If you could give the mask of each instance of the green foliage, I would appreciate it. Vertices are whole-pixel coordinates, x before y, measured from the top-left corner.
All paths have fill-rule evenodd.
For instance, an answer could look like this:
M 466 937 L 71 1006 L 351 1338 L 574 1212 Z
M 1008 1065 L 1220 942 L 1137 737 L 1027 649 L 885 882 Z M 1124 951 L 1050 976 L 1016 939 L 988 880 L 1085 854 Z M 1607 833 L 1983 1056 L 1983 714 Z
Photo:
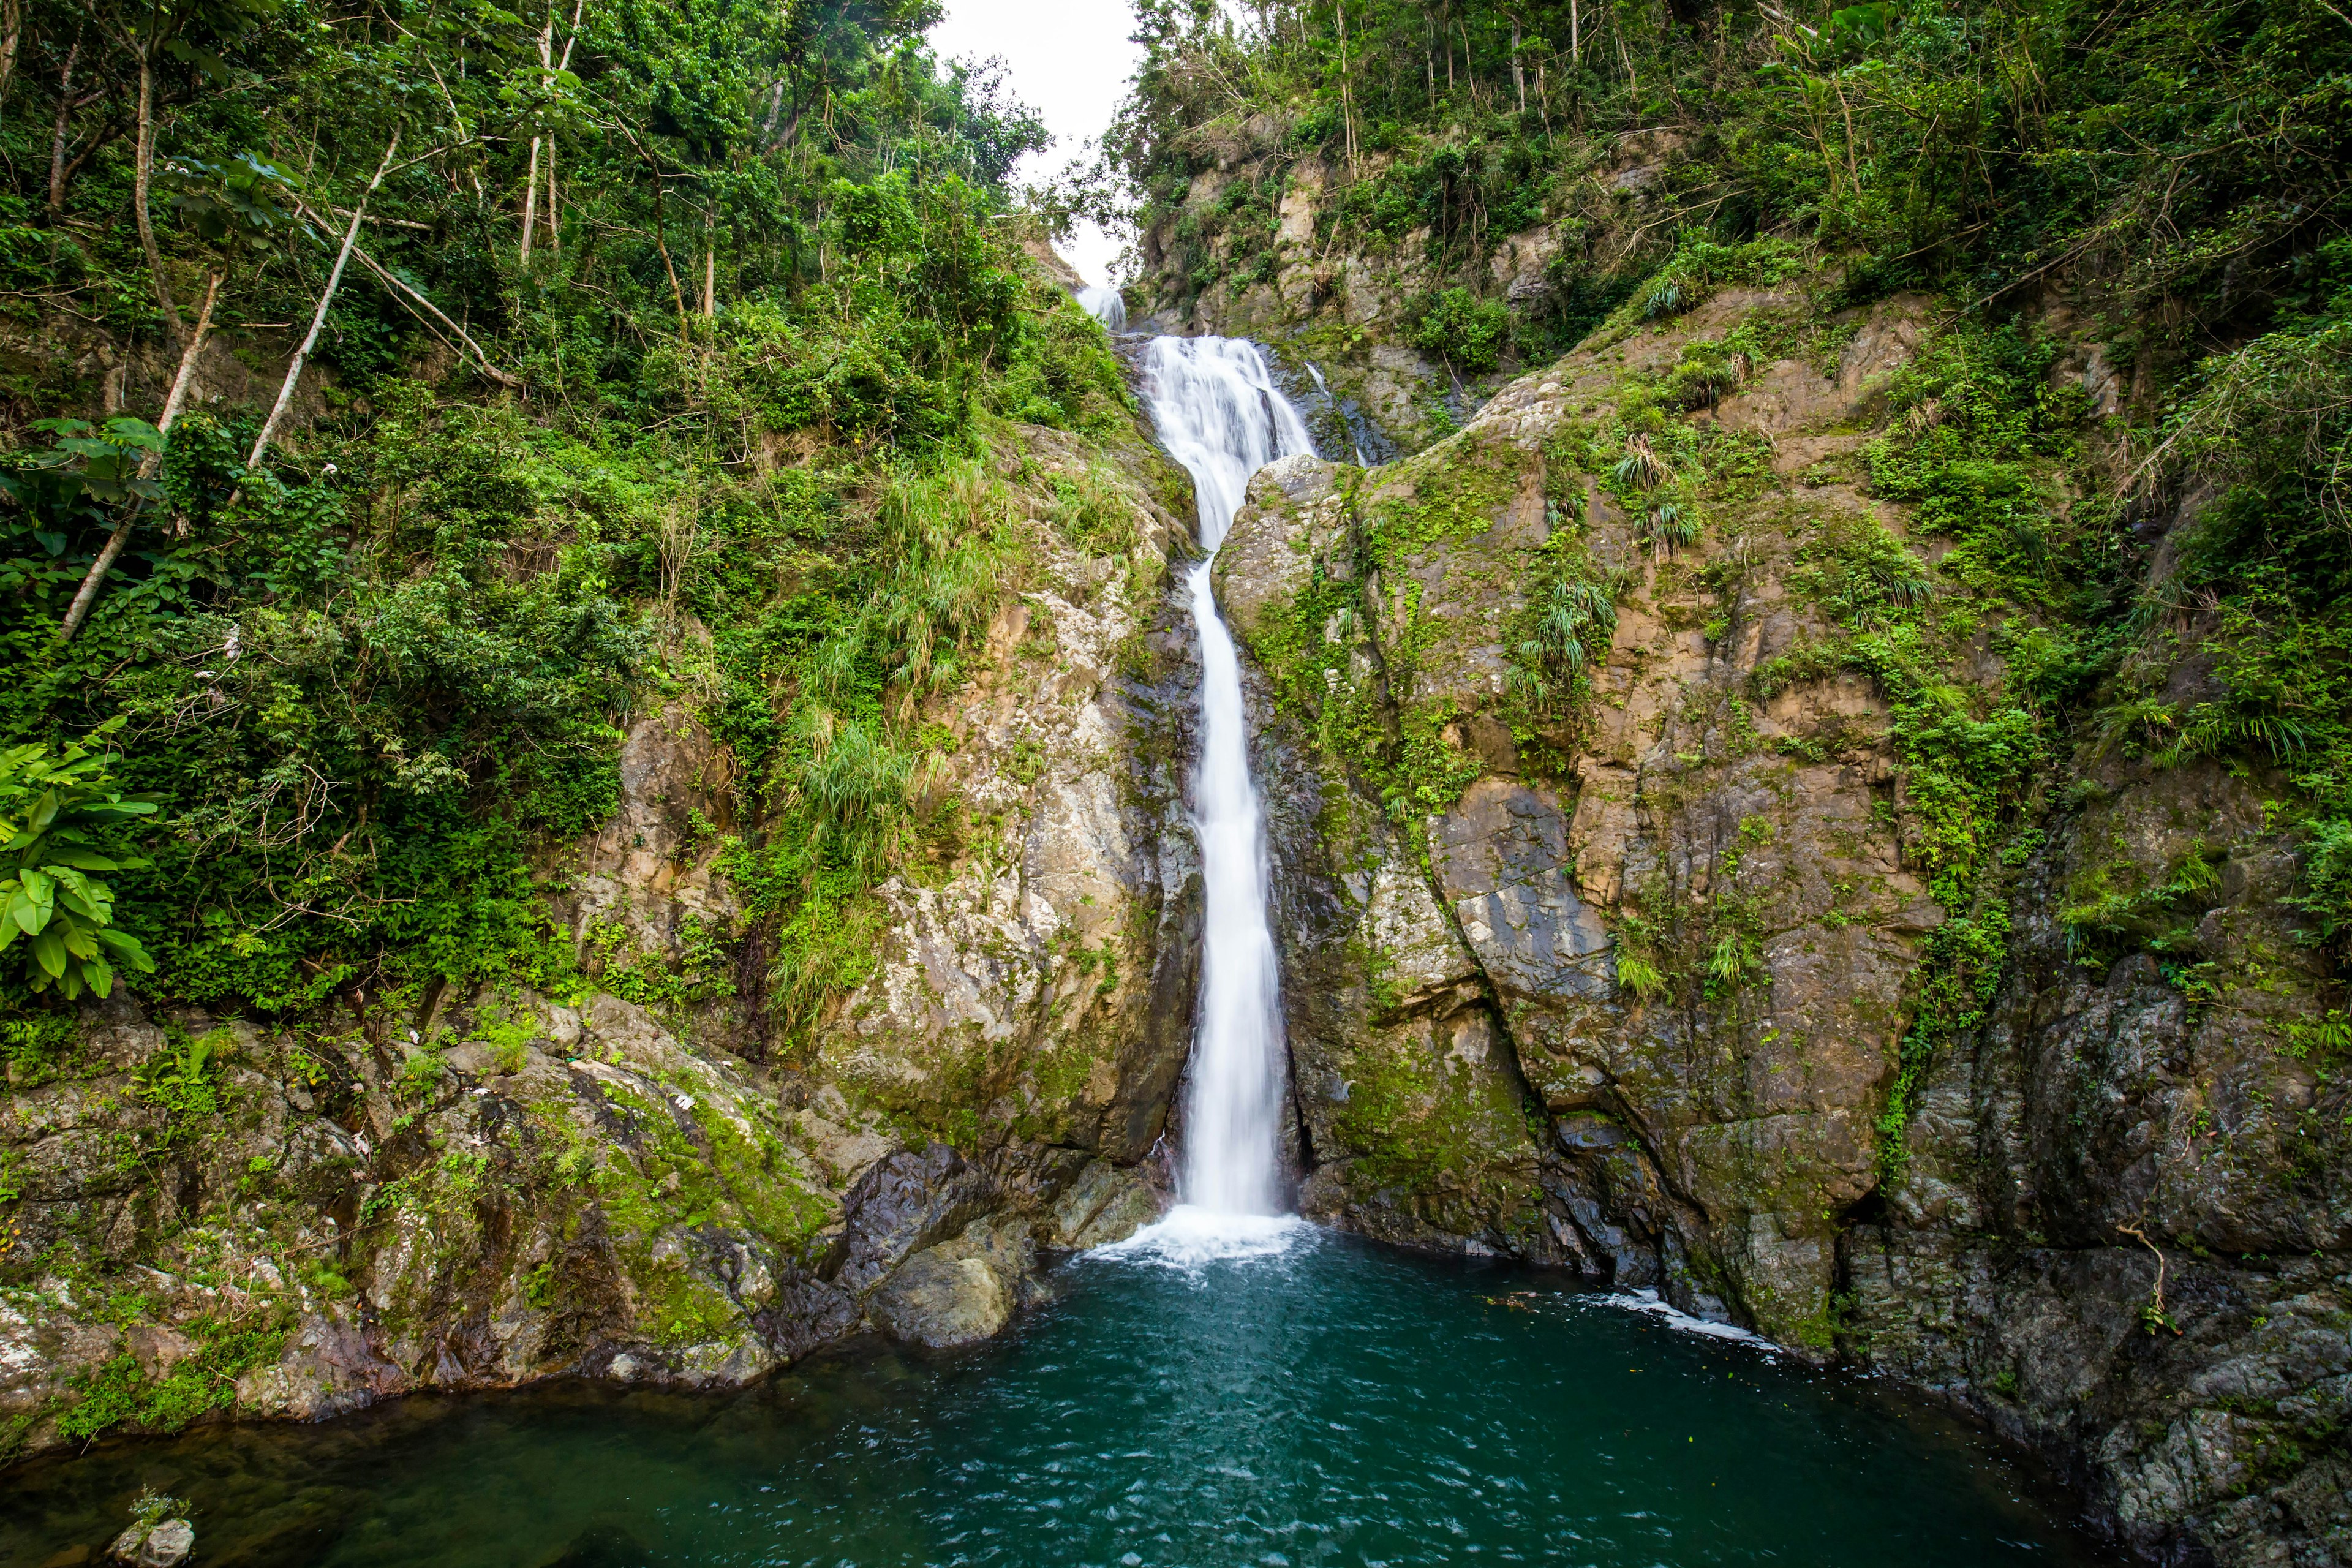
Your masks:
M 2215 889 L 2221 879 L 2221 857 L 2200 841 L 2193 845 L 2167 876 L 2128 890 L 2105 884 L 2105 878 L 2093 876 L 2094 885 L 2082 889 L 2084 896 L 2062 909 L 2061 917 L 2077 934 L 2093 933 L 2133 938 L 2152 951 L 2161 951 L 2179 937 L 2184 922 L 2190 922 L 2210 904 L 2200 898 Z
M 1784 238 L 1767 237 L 1735 245 L 1719 244 L 1700 232 L 1685 230 L 1678 238 L 1674 251 L 1620 312 L 1645 320 L 1679 315 L 1696 307 L 1716 289 L 1731 283 L 1767 287 L 1787 280 L 1808 266 L 1803 247 Z
M 1512 660 L 1507 679 L 1511 697 L 1531 712 L 1557 723 L 1579 721 L 1591 691 L 1589 671 L 1605 661 L 1617 619 L 1616 600 L 1626 585 L 1621 576 L 1598 570 L 1582 543 L 1580 529 L 1557 526 L 1537 555 L 1524 605 L 1507 632 Z
M 275 1361 L 284 1348 L 284 1330 L 268 1326 L 244 1326 L 208 1318 L 190 1327 L 197 1351 L 171 1365 L 160 1377 L 151 1377 L 127 1352 L 75 1374 L 69 1382 L 77 1401 L 56 1417 L 57 1433 L 66 1441 L 85 1443 L 124 1425 L 152 1433 L 173 1433 L 206 1415 L 236 1407 L 236 1380 L 246 1373 Z M 163 1499 L 175 1511 L 174 1500 Z
M 2326 818 L 2314 822 L 2306 848 L 2304 889 L 2289 900 L 2312 916 L 2321 939 L 2340 948 L 2352 941 L 2352 821 Z
M 176 1131 L 189 1121 L 214 1116 L 218 1110 L 218 1068 L 221 1058 L 236 1038 L 226 1027 L 194 1038 L 174 1026 L 166 1030 L 166 1046 L 142 1065 L 136 1076 L 141 1095 L 164 1111 Z
M 53 122 L 73 151 L 57 188 L 0 180 L 0 268 L 14 297 L 80 316 L 147 363 L 172 361 L 163 320 L 223 273 L 215 345 L 257 352 L 251 322 L 304 321 L 318 305 L 341 222 L 401 132 L 319 347 L 325 380 L 292 411 L 303 435 L 246 472 L 257 410 L 199 402 L 162 438 L 141 418 L 42 420 L 0 465 L 0 639 L 20 678 L 0 698 L 0 741 L 35 743 L 124 718 L 142 741 L 117 771 L 154 802 L 147 876 L 120 889 L 119 935 L 152 954 L 157 993 L 215 1008 L 299 1011 L 340 992 L 399 1004 L 437 983 L 576 989 L 572 939 L 548 917 L 550 847 L 610 817 L 625 727 L 673 699 L 709 696 L 755 819 L 774 816 L 755 921 L 781 925 L 782 967 L 825 995 L 856 969 L 864 889 L 916 846 L 941 803 L 914 806 L 934 775 L 908 731 L 914 704 L 955 684 L 1013 563 L 987 468 L 1021 423 L 1124 434 L 1133 408 L 1101 329 L 1037 273 L 1005 181 L 1044 129 L 989 70 L 940 65 L 920 43 L 933 10 L 897 0 L 781 9 L 719 0 L 556 16 L 548 58 L 541 17 L 479 9 L 414 27 L 322 16 L 271 27 L 232 4 L 157 14 L 172 39 L 152 216 L 160 276 L 139 237 L 120 88 L 139 28 L 93 30 L 47 3 L 30 5 L 2 151 L 45 177 Z M 53 628 L 106 536 L 132 506 L 160 525 L 132 534 L 82 636 L 59 647 Z M 66 373 L 11 382 L 17 409 L 93 408 L 101 390 Z M 1122 522 L 1080 495 L 1068 520 L 1095 547 L 1118 548 Z M 743 931 L 710 930 L 695 966 L 718 984 Z M 55 102 L 63 52 L 77 47 L 86 97 Z M 70 967 L 57 988 L 107 981 Z
M 5 1054 L 10 1081 L 22 1084 L 37 1083 L 55 1070 L 72 1047 L 77 1034 L 76 1022 L 70 1013 L 32 1013 L 16 1018 L 0 1019 L 0 1054 Z
M 131 1506 L 133 1527 L 142 1531 L 150 1531 L 168 1519 L 184 1514 L 190 1506 L 184 1500 L 157 1492 L 151 1487 L 143 1489 Z
M 1475 374 L 1492 371 L 1496 366 L 1510 331 L 1509 310 L 1500 300 L 1480 299 L 1458 285 L 1436 293 L 1425 306 L 1412 332 L 1415 345 L 1457 369 Z
M 1800 550 L 1792 584 L 1814 595 L 1826 611 L 1841 622 L 1858 628 L 1878 628 L 1929 604 L 1934 592 L 1926 565 L 1872 517 L 1841 516 L 1829 519 Z
M 1668 979 L 1649 959 L 1629 952 L 1620 951 L 1614 963 L 1618 984 L 1645 1002 L 1654 999 L 1667 988 Z
M 152 799 L 130 796 L 115 785 L 112 755 L 95 753 L 78 741 L 58 751 L 34 742 L 0 751 L 0 955 L 17 949 L 4 975 L 35 994 L 54 988 L 68 1001 L 88 991 L 101 998 L 111 993 L 117 964 L 141 973 L 156 966 L 136 937 L 115 928 L 111 886 L 89 874 L 138 868 L 149 863 L 116 847 L 121 833 L 131 823 L 156 811 Z M 109 739 L 121 725 L 118 719 L 93 731 L 92 740 Z
M 144 459 L 163 447 L 163 437 L 142 419 L 118 416 L 100 426 L 74 417 L 35 420 L 31 427 L 52 437 L 48 450 L 26 449 L 0 459 L 0 500 L 6 500 L 7 559 L 0 562 L 0 587 L 21 593 L 64 592 L 81 575 L 68 550 L 77 531 L 113 528 L 119 510 L 163 497 L 163 487 L 141 472 Z
M 520 1071 L 526 1062 L 529 1046 L 541 1036 L 538 1022 L 525 1014 L 510 1014 L 509 1010 L 494 1003 L 480 1007 L 474 1021 L 473 1036 L 490 1046 L 494 1063 L 499 1071 L 509 1073 Z

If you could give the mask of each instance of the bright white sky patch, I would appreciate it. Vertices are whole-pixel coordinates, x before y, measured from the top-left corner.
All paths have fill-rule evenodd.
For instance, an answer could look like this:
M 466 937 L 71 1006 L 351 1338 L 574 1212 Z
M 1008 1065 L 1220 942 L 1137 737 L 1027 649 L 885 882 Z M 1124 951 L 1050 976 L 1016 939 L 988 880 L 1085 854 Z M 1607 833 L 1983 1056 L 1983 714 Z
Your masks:
M 1140 58 L 1140 49 L 1129 39 L 1136 22 L 1125 0 L 946 0 L 946 17 L 929 35 L 940 56 L 977 61 L 1001 55 L 1007 65 L 1007 84 L 1013 94 L 1035 108 L 1056 140 L 1052 148 L 1024 160 L 1015 179 L 1040 183 L 1080 153 L 1082 143 L 1102 138 Z M 1084 225 L 1062 251 L 1088 282 L 1106 283 L 1120 244 L 1093 225 Z

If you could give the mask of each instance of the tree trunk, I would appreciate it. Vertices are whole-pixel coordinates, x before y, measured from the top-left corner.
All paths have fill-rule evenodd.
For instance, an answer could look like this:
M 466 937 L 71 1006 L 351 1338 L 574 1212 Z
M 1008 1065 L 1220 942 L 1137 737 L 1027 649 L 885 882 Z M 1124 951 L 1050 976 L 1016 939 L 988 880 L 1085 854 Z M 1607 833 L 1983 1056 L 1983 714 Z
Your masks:
M 1352 107 L 1351 75 L 1348 52 L 1345 22 L 1345 0 L 1337 0 L 1335 7 L 1340 72 L 1341 104 L 1343 112 L 1343 143 L 1351 179 L 1358 174 L 1357 141 Z
M 689 316 L 677 270 L 666 241 L 666 205 L 664 198 L 664 177 L 658 163 L 639 142 L 638 150 L 646 161 L 654 177 L 655 239 L 672 291 L 678 321 L 681 344 L 690 338 Z
M 70 48 L 61 71 L 58 106 L 53 133 L 47 205 L 51 214 L 61 214 L 64 197 L 67 141 L 74 102 L 71 89 L 73 72 L 78 60 L 79 41 L 79 37 Z
M 1523 64 L 1520 58 L 1521 39 L 1520 21 L 1516 14 L 1512 17 L 1512 40 L 1511 45 L 1512 70 L 1519 114 L 1524 116 L 1527 106 Z
M 715 271 L 715 207 L 706 214 L 705 237 L 705 263 L 701 305 L 701 313 L 706 321 L 713 320 L 715 313 L 716 276 Z
M 558 216 L 557 153 L 557 140 L 551 130 L 546 136 L 547 173 L 547 214 L 548 245 L 551 254 L 560 254 L 560 224 Z M 567 35 L 560 58 L 555 63 L 554 69 L 559 74 L 566 71 L 576 42 L 584 0 L 575 0 Z M 534 155 L 538 146 L 534 138 Z
M 534 136 L 530 142 L 525 199 L 522 216 L 519 259 L 520 265 L 528 267 L 530 258 L 534 232 L 536 227 L 541 154 L 541 138 Z
M 137 117 L 137 140 L 134 168 L 134 206 L 138 233 L 151 272 L 153 288 L 172 341 L 178 342 L 184 330 L 163 272 L 163 260 L 154 234 L 150 210 L 155 141 L 152 97 L 154 76 L 152 40 L 150 47 L 141 58 Z
M 23 15 L 22 0 L 0 0 L 0 106 L 4 106 L 6 94 L 12 80 L 22 37 Z
M 291 360 L 282 387 L 245 464 L 248 474 L 257 470 L 298 385 L 299 375 L 320 333 L 350 259 L 368 202 L 390 168 L 401 137 L 395 132 L 374 176 L 355 205 L 346 236 L 306 336 Z
M 541 137 L 534 135 L 530 142 L 519 256 L 520 264 L 527 268 L 530 261 L 536 225 Z M 552 41 L 556 20 L 551 3 L 548 10 L 545 25 L 538 37 L 537 45 L 541 71 L 542 89 L 547 85 L 553 58 Z
M 89 616 L 103 583 L 125 546 L 140 510 L 134 499 L 89 570 L 59 628 L 59 642 L 71 641 Z M 224 275 L 216 269 L 211 273 L 201 310 L 182 358 L 156 429 L 166 436 L 184 407 L 195 367 L 205 341 Z M 139 478 L 151 479 L 162 466 L 163 451 L 152 450 L 141 460 Z
M 1580 0 L 1570 0 L 1571 47 L 1571 63 L 1580 66 Z

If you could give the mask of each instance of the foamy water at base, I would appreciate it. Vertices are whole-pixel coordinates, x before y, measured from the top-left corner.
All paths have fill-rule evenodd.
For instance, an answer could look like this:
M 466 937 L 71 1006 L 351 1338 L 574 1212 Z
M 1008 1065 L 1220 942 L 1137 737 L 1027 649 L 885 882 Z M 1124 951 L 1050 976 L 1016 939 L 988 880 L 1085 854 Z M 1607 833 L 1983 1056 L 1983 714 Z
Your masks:
M 1096 1248 L 1085 1256 L 1092 1259 L 1156 1264 L 1192 1272 L 1212 1262 L 1244 1261 L 1279 1258 L 1315 1245 L 1323 1233 L 1297 1215 L 1242 1215 L 1217 1213 L 1193 1205 L 1179 1205 L 1160 1221 L 1125 1240 Z

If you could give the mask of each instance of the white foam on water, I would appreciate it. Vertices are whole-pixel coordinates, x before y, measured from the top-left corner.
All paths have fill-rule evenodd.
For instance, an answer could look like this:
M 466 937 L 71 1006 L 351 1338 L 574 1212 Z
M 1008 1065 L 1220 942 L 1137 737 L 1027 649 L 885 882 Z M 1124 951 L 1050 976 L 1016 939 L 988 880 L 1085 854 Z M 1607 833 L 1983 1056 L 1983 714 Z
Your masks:
M 1111 333 L 1124 333 L 1128 328 L 1128 317 L 1123 297 L 1118 289 L 1098 285 L 1089 285 L 1077 289 L 1075 298 L 1079 305 L 1105 325 Z
M 1214 1262 L 1250 1261 L 1282 1258 L 1316 1239 L 1318 1228 L 1295 1215 L 1240 1215 L 1218 1213 L 1187 1203 L 1171 1209 L 1160 1220 L 1124 1240 L 1091 1249 L 1088 1258 L 1162 1266 L 1191 1273 Z
M 1612 1308 L 1660 1318 L 1669 1327 L 1680 1332 L 1736 1342 L 1777 1354 L 1780 1348 L 1768 1340 L 1738 1326 L 1700 1319 L 1680 1310 L 1663 1300 L 1655 1290 L 1644 1289 L 1627 1292 L 1603 1292 L 1581 1299 Z

